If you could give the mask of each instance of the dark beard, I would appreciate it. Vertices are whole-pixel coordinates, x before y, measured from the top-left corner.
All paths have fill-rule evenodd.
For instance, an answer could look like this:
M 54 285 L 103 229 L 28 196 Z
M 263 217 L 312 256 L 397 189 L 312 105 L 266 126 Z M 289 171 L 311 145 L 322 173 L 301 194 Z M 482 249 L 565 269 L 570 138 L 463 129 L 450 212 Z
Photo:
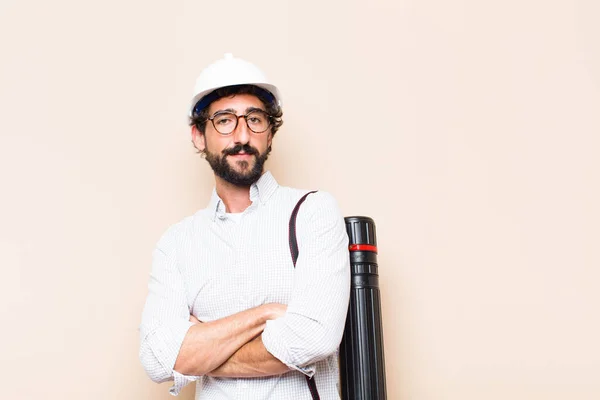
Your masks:
M 208 162 L 215 174 L 227 182 L 237 186 L 242 186 L 247 187 L 257 182 L 263 173 L 264 165 L 268 157 L 269 152 L 268 150 L 262 155 L 254 148 L 247 144 L 243 145 L 239 144 L 234 147 L 222 151 L 222 156 L 212 153 L 207 150 L 205 153 L 207 162 Z M 237 161 L 242 168 L 243 172 L 238 172 L 231 168 L 226 159 L 228 155 L 234 155 L 243 150 L 247 154 L 255 156 L 255 162 L 252 170 L 247 170 L 248 166 L 248 161 Z

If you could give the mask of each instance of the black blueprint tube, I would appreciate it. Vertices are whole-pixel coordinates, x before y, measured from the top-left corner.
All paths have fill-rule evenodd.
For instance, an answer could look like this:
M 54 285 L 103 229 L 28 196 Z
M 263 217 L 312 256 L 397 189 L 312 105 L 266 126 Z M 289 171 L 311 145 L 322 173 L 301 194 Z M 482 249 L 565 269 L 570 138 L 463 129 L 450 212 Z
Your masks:
M 386 394 L 385 365 L 383 343 L 382 321 L 378 275 L 376 234 L 374 222 L 370 217 L 345 217 L 350 248 L 351 286 L 349 308 L 343 338 L 339 348 L 341 396 L 343 400 L 386 400 Z

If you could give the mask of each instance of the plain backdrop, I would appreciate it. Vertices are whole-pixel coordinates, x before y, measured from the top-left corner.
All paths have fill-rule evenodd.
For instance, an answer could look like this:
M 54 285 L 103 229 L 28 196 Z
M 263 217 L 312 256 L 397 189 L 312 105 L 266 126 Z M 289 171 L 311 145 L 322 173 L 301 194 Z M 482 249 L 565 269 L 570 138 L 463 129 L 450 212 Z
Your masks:
M 388 394 L 390 400 L 596 400 L 600 398 L 600 209 L 600 24 L 600 2 L 592 0 L 253 1 L 150 1 L 0 0 L 0 309 L 0 370 L 2 399 L 124 399 L 167 400 L 169 384 L 154 385 L 145 375 L 138 360 L 138 326 L 146 292 L 153 246 L 167 227 L 206 205 L 213 186 L 212 172 L 191 146 L 186 114 L 196 77 L 204 66 L 229 52 L 258 64 L 284 93 L 284 125 L 276 137 L 268 167 L 282 185 L 330 191 L 346 215 L 369 215 L 377 222 Z M 180 398 L 193 399 L 192 386 Z

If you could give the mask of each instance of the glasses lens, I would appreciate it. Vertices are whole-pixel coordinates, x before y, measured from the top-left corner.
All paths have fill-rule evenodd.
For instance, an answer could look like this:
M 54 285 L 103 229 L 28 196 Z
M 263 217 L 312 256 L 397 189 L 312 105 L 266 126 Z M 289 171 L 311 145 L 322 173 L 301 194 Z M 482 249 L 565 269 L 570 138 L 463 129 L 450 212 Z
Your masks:
M 270 124 L 270 120 L 268 114 L 262 111 L 252 111 L 246 116 L 246 120 L 249 128 L 256 133 L 261 133 L 267 130 Z
M 237 115 L 230 113 L 221 113 L 213 116 L 213 123 L 215 128 L 219 133 L 224 134 L 228 134 L 234 131 L 236 127 L 237 123 Z

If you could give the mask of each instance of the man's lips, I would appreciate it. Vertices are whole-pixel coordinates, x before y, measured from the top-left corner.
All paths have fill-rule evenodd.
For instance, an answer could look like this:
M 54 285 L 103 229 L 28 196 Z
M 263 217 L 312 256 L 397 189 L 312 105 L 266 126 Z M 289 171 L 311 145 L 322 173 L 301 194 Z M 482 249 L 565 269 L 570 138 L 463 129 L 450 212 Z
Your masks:
M 238 157 L 249 157 L 253 156 L 253 154 L 247 153 L 235 153 L 237 154 L 232 154 L 229 156 Z

